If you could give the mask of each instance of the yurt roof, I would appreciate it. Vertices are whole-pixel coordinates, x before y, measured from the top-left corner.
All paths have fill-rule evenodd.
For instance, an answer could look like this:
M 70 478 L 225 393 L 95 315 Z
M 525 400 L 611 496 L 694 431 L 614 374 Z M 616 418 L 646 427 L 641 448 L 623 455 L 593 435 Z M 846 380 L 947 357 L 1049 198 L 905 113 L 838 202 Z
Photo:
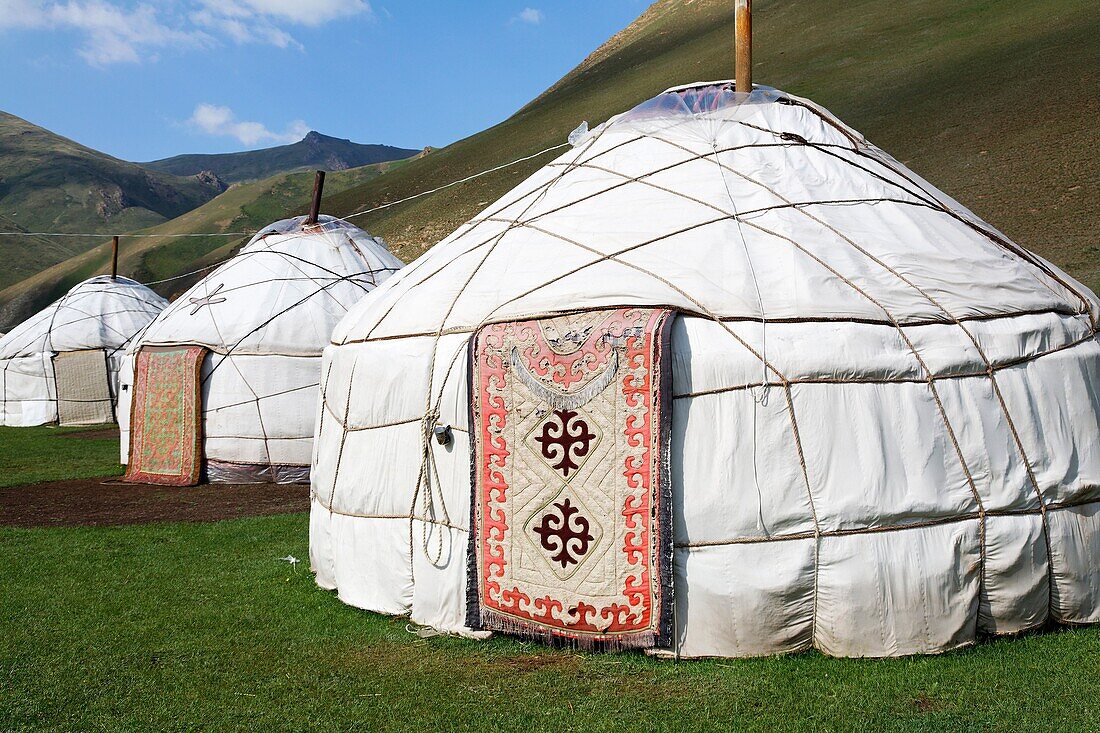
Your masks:
M 80 283 L 59 299 L 14 328 L 0 340 L 0 359 L 9 359 L 38 353 L 101 348 L 119 349 L 166 307 L 167 301 L 142 284 L 124 277 L 97 276 Z
M 291 354 L 318 353 L 329 341 L 333 326 L 357 302 L 377 284 L 404 264 L 388 251 L 381 240 L 344 221 L 323 215 L 314 226 L 304 224 L 305 216 L 279 221 L 259 231 L 237 255 L 213 271 L 169 306 L 139 339 L 140 344 L 196 344 L 206 346 L 216 353 L 268 353 Z
M 351 311 L 334 332 L 334 343 L 476 329 L 480 324 L 590 307 L 654 303 L 715 319 L 838 320 L 909 324 L 1043 312 L 1098 315 L 1096 296 L 1056 267 L 1020 247 L 813 102 L 763 86 L 748 94 L 735 93 L 730 82 L 707 82 L 671 89 L 579 137 L 569 150 L 469 221 Z

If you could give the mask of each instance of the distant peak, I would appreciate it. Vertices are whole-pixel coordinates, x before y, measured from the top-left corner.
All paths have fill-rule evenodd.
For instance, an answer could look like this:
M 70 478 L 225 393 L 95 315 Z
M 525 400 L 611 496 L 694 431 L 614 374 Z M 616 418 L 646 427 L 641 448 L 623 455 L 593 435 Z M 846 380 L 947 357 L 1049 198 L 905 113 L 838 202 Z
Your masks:
M 309 143 L 318 143 L 323 141 L 327 137 L 316 131 L 309 131 L 303 139 L 302 142 Z

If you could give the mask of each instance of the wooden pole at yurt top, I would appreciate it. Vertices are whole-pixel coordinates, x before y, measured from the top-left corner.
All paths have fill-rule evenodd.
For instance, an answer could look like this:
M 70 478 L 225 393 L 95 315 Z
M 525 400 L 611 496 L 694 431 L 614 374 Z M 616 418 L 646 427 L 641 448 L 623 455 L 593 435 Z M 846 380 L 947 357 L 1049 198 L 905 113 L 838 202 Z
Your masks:
M 317 223 L 320 211 L 320 205 L 325 177 L 325 172 L 317 169 L 316 173 L 314 186 L 311 205 L 309 213 L 305 222 L 306 225 L 312 225 Z
M 119 242 L 119 236 L 115 235 L 112 239 L 111 278 L 117 280 Z
M 735 91 L 747 93 L 752 92 L 752 38 L 751 15 L 751 0 L 736 0 L 735 29 Z

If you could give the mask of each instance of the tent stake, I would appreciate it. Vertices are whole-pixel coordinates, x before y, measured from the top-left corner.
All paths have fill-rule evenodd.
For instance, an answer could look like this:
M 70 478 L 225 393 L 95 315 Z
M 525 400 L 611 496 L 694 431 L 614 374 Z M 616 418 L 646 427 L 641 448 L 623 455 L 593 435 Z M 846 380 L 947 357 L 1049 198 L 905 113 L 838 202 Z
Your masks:
M 111 279 L 117 279 L 118 260 L 119 242 L 119 235 L 115 235 L 112 239 Z
M 735 91 L 747 93 L 752 92 L 752 38 L 751 15 L 751 0 L 736 0 L 735 31 Z
M 320 210 L 320 205 L 325 177 L 325 172 L 321 170 L 317 170 L 315 180 L 310 211 L 305 222 L 306 225 L 312 225 L 317 223 Z

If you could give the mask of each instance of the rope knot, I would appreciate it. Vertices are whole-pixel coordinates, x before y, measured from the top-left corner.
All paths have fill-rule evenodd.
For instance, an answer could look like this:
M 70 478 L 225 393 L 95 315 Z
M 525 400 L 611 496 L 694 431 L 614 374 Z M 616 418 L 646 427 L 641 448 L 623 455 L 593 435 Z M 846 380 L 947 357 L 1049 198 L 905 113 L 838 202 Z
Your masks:
M 434 409 L 426 412 L 422 420 L 422 430 L 425 440 L 429 439 L 433 436 L 435 428 L 439 423 L 440 413 L 438 409 Z

